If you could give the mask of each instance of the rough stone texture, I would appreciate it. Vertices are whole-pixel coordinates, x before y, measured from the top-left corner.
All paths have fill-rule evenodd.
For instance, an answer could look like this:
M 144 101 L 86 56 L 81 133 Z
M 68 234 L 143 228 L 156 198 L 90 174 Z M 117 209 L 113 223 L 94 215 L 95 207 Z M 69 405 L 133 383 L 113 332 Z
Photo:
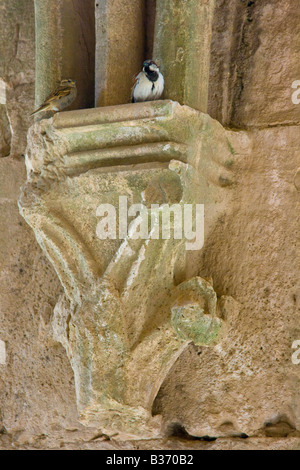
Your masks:
M 6 343 L 6 366 L 0 364 L 0 420 L 7 430 L 17 436 L 24 432 L 41 434 L 42 429 L 65 425 L 65 418 L 69 404 L 63 404 L 65 399 L 70 403 L 74 403 L 74 390 L 67 391 L 69 384 L 73 384 L 73 376 L 60 347 L 49 341 L 49 321 L 60 290 L 59 283 L 52 269 L 42 254 L 30 230 L 19 214 L 17 203 L 19 189 L 25 178 L 25 170 L 23 161 L 19 162 L 9 158 L 1 159 L 0 203 L 1 235 L 0 264 L 1 270 L 0 339 Z M 58 390 L 63 384 L 68 385 L 63 395 L 59 394 L 51 399 L 51 390 Z M 72 416 L 76 418 L 76 410 L 73 404 Z M 64 373 L 60 374 L 63 367 Z
M 212 275 L 216 292 L 220 295 L 233 295 L 241 305 L 240 313 L 232 320 L 229 338 L 223 345 L 212 350 L 190 347 L 174 366 L 155 403 L 155 411 L 163 414 L 170 438 L 146 441 L 120 442 L 102 435 L 101 430 L 86 428 L 78 424 L 73 373 L 63 347 L 52 340 L 50 325 L 54 307 L 61 293 L 60 284 L 53 269 L 42 253 L 32 233 L 19 214 L 17 205 L 20 189 L 26 178 L 24 162 L 7 157 L 0 160 L 0 203 L 1 225 L 0 272 L 0 340 L 6 343 L 6 365 L 0 365 L 0 449 L 144 449 L 300 449 L 299 435 L 299 367 L 291 363 L 293 339 L 300 339 L 299 327 L 296 322 L 299 317 L 299 248 L 296 244 L 299 221 L 299 192 L 295 192 L 299 165 L 299 126 L 283 126 L 299 122 L 300 105 L 291 105 L 290 82 L 299 79 L 299 6 L 296 0 L 266 0 L 252 3 L 253 20 L 244 24 L 254 30 L 247 39 L 251 53 L 248 58 L 242 54 L 244 46 L 237 40 L 223 72 L 229 86 L 220 84 L 217 70 L 217 52 L 223 42 L 225 51 L 231 51 L 226 42 L 234 30 L 239 35 L 243 23 L 235 13 L 234 2 L 219 2 L 220 9 L 215 21 L 213 40 L 220 46 L 213 46 L 211 65 L 211 86 L 218 94 L 211 94 L 209 113 L 227 125 L 262 127 L 276 124 L 278 128 L 249 131 L 253 150 L 235 163 L 238 184 L 234 190 L 234 212 L 220 219 L 198 266 L 189 263 L 192 274 Z M 34 34 L 33 1 L 2 0 L 0 4 L 1 41 L 0 46 L 0 76 L 10 86 L 7 113 L 14 131 L 11 156 L 20 156 L 25 150 L 27 128 L 32 121 L 26 117 L 34 106 Z M 187 432 L 217 431 L 219 435 L 253 432 L 253 437 L 242 439 L 238 437 L 220 437 L 213 443 L 183 439 L 178 426 L 170 425 L 175 422 L 187 427 Z M 242 93 L 231 93 L 236 81 L 225 76 L 227 72 L 237 67 L 237 56 L 240 64 L 244 61 Z M 244 14 L 249 2 L 237 1 Z M 269 76 L 268 68 L 281 71 Z M 257 35 L 261 40 L 259 47 L 255 46 Z M 271 88 L 268 81 L 279 79 Z M 230 17 L 236 18 L 233 29 Z
M 217 0 L 213 28 L 213 37 L 211 53 L 210 87 L 208 112 L 223 124 L 240 128 L 249 127 L 261 127 L 282 124 L 295 124 L 300 122 L 300 107 L 292 103 L 292 84 L 295 80 L 299 80 L 300 72 L 299 52 L 300 30 L 300 12 L 298 0 L 273 0 L 253 1 L 235 0 L 228 2 L 224 0 Z

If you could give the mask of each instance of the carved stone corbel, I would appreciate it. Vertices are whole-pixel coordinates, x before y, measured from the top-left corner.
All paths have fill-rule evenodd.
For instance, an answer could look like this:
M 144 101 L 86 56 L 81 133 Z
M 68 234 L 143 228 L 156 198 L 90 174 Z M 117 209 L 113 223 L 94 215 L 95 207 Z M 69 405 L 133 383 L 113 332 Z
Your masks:
M 78 409 L 82 423 L 100 427 L 109 434 L 118 432 L 120 437 L 151 437 L 159 435 L 161 424 L 159 416 L 151 417 L 152 405 L 162 383 L 173 364 L 188 344 L 215 345 L 227 329 L 212 284 L 200 277 L 186 278 L 186 239 L 175 239 L 173 235 L 168 239 L 154 238 L 139 239 L 135 236 L 140 215 L 135 218 L 127 235 L 121 240 L 100 240 L 97 236 L 97 207 L 104 202 L 117 206 L 120 196 L 126 196 L 130 204 L 144 204 L 149 211 L 152 204 L 166 205 L 204 204 L 206 211 L 205 233 L 208 237 L 226 203 L 229 189 L 234 182 L 231 171 L 233 150 L 228 138 L 230 134 L 209 116 L 172 101 L 160 101 L 61 113 L 33 125 L 29 132 L 26 161 L 28 176 L 19 203 L 21 213 L 32 228 L 41 247 L 55 268 L 65 292 L 56 307 L 53 318 L 54 337 L 65 347 L 74 371 Z

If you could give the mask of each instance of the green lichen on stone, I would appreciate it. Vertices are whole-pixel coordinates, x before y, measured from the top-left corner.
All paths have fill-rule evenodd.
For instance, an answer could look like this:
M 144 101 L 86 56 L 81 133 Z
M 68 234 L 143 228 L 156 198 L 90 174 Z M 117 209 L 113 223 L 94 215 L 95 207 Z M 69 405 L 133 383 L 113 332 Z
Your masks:
M 234 155 L 235 155 L 235 151 L 233 147 L 232 146 L 231 142 L 227 139 L 228 148 L 229 148 L 231 154 Z
M 203 309 L 197 305 L 186 305 L 179 307 L 174 307 L 172 310 L 172 326 L 180 338 L 191 341 L 197 345 L 209 345 L 213 343 L 217 340 L 222 327 L 222 321 L 204 313 Z

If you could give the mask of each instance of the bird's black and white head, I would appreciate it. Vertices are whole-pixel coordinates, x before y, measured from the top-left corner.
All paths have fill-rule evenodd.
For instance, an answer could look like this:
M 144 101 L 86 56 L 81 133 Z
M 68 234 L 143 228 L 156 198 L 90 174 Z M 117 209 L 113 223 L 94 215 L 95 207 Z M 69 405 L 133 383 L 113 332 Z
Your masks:
M 154 61 L 150 60 L 146 60 L 143 64 L 143 71 L 146 75 L 149 80 L 154 82 L 155 81 L 158 79 L 159 75 L 159 68 L 157 64 Z
M 164 77 L 160 71 L 158 66 L 154 61 L 150 60 L 144 60 L 142 71 L 136 76 L 134 84 L 132 91 L 132 103 L 141 102 L 155 100 L 159 100 L 163 94 L 164 86 Z
M 150 69 L 150 71 L 154 71 L 159 72 L 159 68 L 157 64 L 154 61 L 150 60 L 145 60 L 143 64 L 143 71 L 148 72 Z

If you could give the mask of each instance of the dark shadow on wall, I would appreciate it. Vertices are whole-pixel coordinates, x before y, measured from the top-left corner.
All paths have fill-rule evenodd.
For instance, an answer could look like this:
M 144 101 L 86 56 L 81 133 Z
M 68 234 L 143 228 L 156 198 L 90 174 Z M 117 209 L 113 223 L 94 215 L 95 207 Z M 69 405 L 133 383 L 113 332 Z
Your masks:
M 12 136 L 11 127 L 7 112 L 6 105 L 6 82 L 0 78 L 0 158 L 8 156 L 10 154 L 11 146 L 11 140 Z
M 214 18 L 212 35 L 208 113 L 224 125 L 234 127 L 243 127 L 243 109 L 240 109 L 243 102 L 243 94 L 245 86 L 251 72 L 255 54 L 260 44 L 260 34 L 258 17 L 261 5 L 259 0 L 252 1 L 246 0 L 234 0 L 230 2 L 223 0 L 216 0 L 216 4 Z
M 153 57 L 154 34 L 155 28 L 156 6 L 156 0 L 145 0 L 145 36 L 146 34 L 145 43 L 145 48 L 144 59 L 151 59 L 155 60 L 155 57 Z
M 95 78 L 95 0 L 69 0 L 62 3 L 62 19 L 64 26 L 63 49 L 62 66 L 63 78 L 71 78 L 77 81 L 78 94 L 77 98 L 70 109 L 94 108 Z

